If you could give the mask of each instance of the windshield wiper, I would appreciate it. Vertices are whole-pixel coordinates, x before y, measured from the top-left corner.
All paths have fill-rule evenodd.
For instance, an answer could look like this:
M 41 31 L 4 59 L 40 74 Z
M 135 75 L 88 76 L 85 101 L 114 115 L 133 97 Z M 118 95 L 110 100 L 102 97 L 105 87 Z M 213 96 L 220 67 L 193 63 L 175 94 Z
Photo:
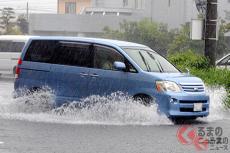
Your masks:
M 164 71 L 162 66 L 158 60 L 156 60 L 156 59 L 153 55 L 148 52 L 146 53 L 155 61 L 160 72 L 163 73 Z
M 150 66 L 149 66 L 141 52 L 139 50 L 139 53 L 143 61 L 146 66 L 148 72 L 151 72 L 151 70 Z

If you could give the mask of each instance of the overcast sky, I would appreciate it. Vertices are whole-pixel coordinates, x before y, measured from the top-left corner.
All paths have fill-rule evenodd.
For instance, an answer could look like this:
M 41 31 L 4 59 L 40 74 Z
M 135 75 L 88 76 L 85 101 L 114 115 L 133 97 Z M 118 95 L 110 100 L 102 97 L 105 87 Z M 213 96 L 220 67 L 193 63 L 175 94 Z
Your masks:
M 17 13 L 22 13 L 26 12 L 26 4 L 28 1 L 29 5 L 29 8 L 30 12 L 37 13 L 56 13 L 57 11 L 57 0 L 0 0 L 0 8 L 7 7 L 11 7 L 15 9 Z

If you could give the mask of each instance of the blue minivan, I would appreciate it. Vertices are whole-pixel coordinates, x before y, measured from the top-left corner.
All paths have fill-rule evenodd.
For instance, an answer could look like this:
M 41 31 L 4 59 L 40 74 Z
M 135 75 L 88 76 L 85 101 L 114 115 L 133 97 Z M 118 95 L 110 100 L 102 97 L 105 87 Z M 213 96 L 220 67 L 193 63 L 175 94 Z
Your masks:
M 56 95 L 56 106 L 60 106 L 66 102 L 77 101 L 85 97 L 93 95 L 108 95 L 118 91 L 126 93 L 136 99 L 141 99 L 145 105 L 155 101 L 159 107 L 158 109 L 169 117 L 188 117 L 195 118 L 208 116 L 209 112 L 209 97 L 205 92 L 205 87 L 203 81 L 199 78 L 190 75 L 186 73 L 181 73 L 178 69 L 157 53 L 145 45 L 121 41 L 104 39 L 90 38 L 62 37 L 32 37 L 24 48 L 16 70 L 15 91 L 22 89 L 33 90 L 47 86 L 54 90 Z

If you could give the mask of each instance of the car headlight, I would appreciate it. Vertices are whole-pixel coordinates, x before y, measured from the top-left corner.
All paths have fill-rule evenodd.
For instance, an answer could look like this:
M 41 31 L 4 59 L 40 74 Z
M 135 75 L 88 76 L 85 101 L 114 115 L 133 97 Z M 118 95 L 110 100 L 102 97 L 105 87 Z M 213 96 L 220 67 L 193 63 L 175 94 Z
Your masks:
M 166 91 L 175 92 L 181 92 L 181 88 L 174 82 L 168 81 L 156 81 L 156 88 L 158 92 L 168 92 Z

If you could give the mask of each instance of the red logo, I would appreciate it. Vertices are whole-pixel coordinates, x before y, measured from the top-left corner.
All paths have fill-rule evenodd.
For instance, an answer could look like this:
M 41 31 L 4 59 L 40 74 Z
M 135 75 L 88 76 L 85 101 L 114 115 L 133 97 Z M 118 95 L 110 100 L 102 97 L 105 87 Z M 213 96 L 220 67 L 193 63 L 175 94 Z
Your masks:
M 189 145 L 193 143 L 196 137 L 196 131 L 192 126 L 184 125 L 186 126 L 182 126 L 181 129 L 180 127 L 177 133 L 177 137 L 180 143 L 184 145 Z
M 194 142 L 194 144 L 195 148 L 199 151 L 204 151 L 208 149 L 208 140 L 203 138 L 204 137 L 197 136 Z
M 197 150 L 200 151 L 207 150 L 208 148 L 208 140 L 202 137 L 198 136 L 197 137 L 197 132 L 195 131 L 197 131 L 194 127 L 187 125 L 183 125 L 185 126 L 180 127 L 177 133 L 177 137 L 179 142 L 184 145 L 194 145 Z

